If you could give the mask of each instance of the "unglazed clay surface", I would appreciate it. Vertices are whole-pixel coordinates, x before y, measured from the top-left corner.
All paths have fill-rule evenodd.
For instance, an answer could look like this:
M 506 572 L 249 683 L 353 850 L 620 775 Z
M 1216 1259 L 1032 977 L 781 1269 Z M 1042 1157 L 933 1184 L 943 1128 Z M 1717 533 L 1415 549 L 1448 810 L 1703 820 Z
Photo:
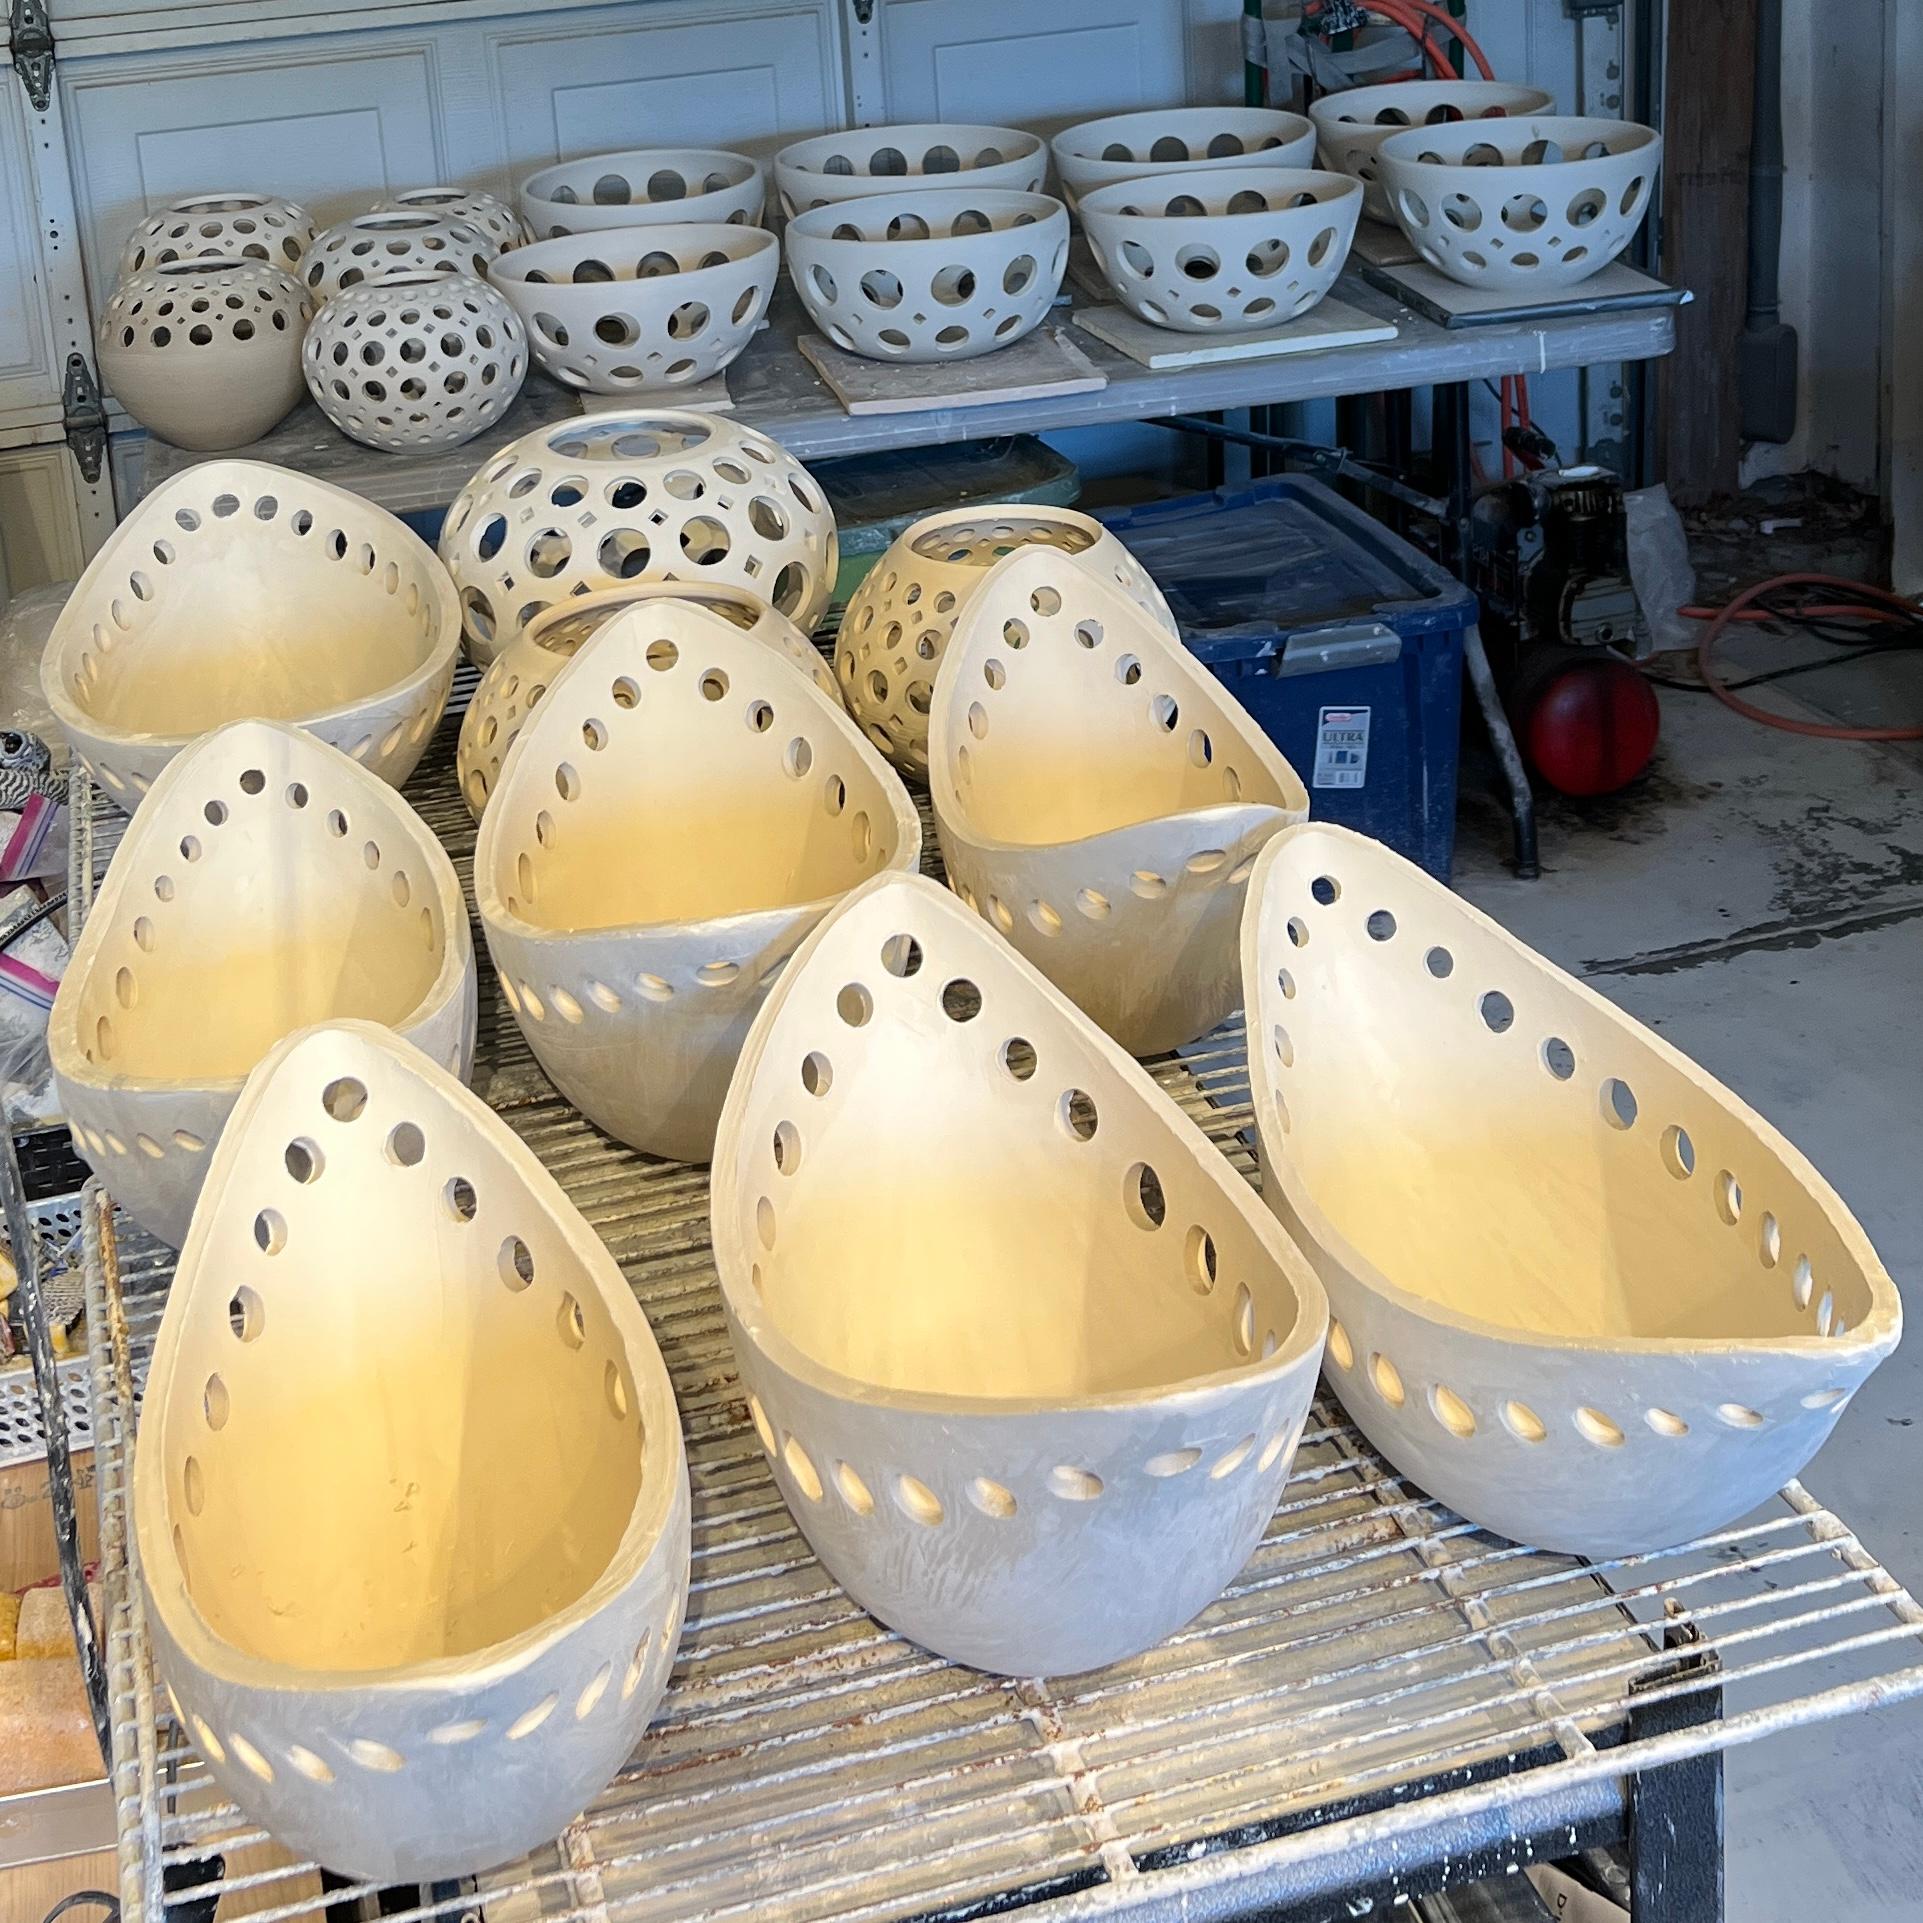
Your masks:
M 1377 179 L 1376 154 L 1381 142 L 1392 133 L 1410 127 L 1554 112 L 1553 96 L 1539 89 L 1491 81 L 1421 80 L 1377 84 L 1321 95 L 1309 105 L 1309 116 L 1316 129 L 1318 153 L 1323 164 L 1361 180 L 1365 187 L 1364 212 L 1368 218 L 1393 225 L 1396 217 Z
M 968 358 L 1019 339 L 1041 322 L 1060 287 L 1068 258 L 1068 218 L 1061 203 L 1045 195 L 976 189 L 924 188 L 833 203 L 790 219 L 784 240 L 792 279 L 813 319 L 836 345 L 871 358 L 912 363 Z
M 1362 187 L 1347 175 L 1308 170 L 1227 167 L 1189 174 L 1170 172 L 1088 190 L 1079 207 L 1085 233 L 1111 287 L 1129 311 L 1152 324 L 1186 332 L 1223 333 L 1277 327 L 1304 314 L 1326 294 L 1347 259 L 1361 210 Z
M 831 701 L 840 702 L 839 690 L 827 662 L 795 625 L 748 590 L 719 584 L 640 581 L 571 597 L 540 614 L 488 667 L 463 717 L 458 750 L 459 782 L 470 812 L 478 820 L 497 781 L 508 748 L 562 666 L 607 619 L 624 608 L 662 599 L 684 600 L 721 617 L 762 643 L 775 648 L 816 683 Z
M 577 593 L 646 578 L 746 586 L 808 633 L 825 612 L 839 562 L 832 511 L 806 469 L 770 437 L 721 417 L 648 407 L 535 430 L 491 457 L 456 498 L 446 518 L 438 550 L 458 589 L 469 656 L 485 666 L 539 614 Z
M 494 424 L 518 396 L 528 366 L 528 342 L 521 320 L 499 292 L 469 275 L 392 276 L 345 290 L 326 303 L 307 330 L 302 353 L 306 383 L 317 404 L 342 431 L 369 445 L 395 451 L 455 446 Z
M 1278 835 L 1256 865 L 1243 931 L 1250 1071 L 1266 1198 L 1319 1268 L 1333 1308 L 1327 1375 L 1352 1417 L 1395 1467 L 1475 1523 L 1544 1548 L 1605 1557 L 1664 1547 L 1731 1524 L 1804 1468 L 1861 1382 L 1898 1339 L 1901 1306 L 1885 1270 L 1840 1199 L 1788 1141 L 1697 1066 L 1375 840 L 1312 823 Z
M 1406 130 L 1386 137 L 1377 148 L 1377 175 L 1396 219 L 1423 259 L 1466 286 L 1547 289 L 1578 284 L 1614 260 L 1635 233 L 1649 205 L 1663 154 L 1661 137 L 1646 126 L 1600 118 L 1523 116 Z
M 835 202 L 898 191 L 920 192 L 932 186 L 1034 193 L 1042 190 L 1048 157 L 1040 138 L 1014 128 L 956 123 L 921 123 L 840 130 L 791 144 L 775 157 L 775 179 L 783 211 L 788 217 Z
M 1212 106 L 1191 108 L 1159 108 L 1102 117 L 1064 129 L 1051 142 L 1057 177 L 1071 207 L 1092 189 L 1122 181 L 1199 168 L 1245 168 L 1251 164 L 1303 169 L 1312 163 L 1316 132 L 1311 122 L 1292 112 L 1265 108 Z
M 149 267 L 126 276 L 110 297 L 100 317 L 97 341 L 101 379 L 143 426 L 176 446 L 205 451 L 245 445 L 270 431 L 301 398 L 301 343 L 314 306 L 300 282 L 287 272 L 254 260 L 197 258 Z
M 552 1840 L 625 1763 L 664 1690 L 686 1605 L 690 1537 L 686 1463 L 672 1391 L 652 1335 L 614 1260 L 529 1150 L 456 1080 L 382 1027 L 348 1021 L 305 1030 L 274 1049 L 249 1081 L 213 1162 L 160 1327 L 140 1421 L 132 1493 L 139 1566 L 160 1674 L 184 1727 L 224 1791 L 281 1842 L 348 1876 L 386 1882 L 462 1877 Z
M 1274 1510 L 1308 1406 L 1328 1312 L 1314 1273 L 1225 1161 L 1145 1074 L 1030 967 L 933 883 L 904 875 L 871 882 L 825 919 L 771 992 L 741 1058 L 718 1138 L 711 1197 L 715 1258 L 749 1409 L 790 1509 L 831 1574 L 882 1621 L 951 1660 L 1020 1676 L 1079 1672 L 1139 1654 L 1207 1608 L 1248 1559 Z
M 725 368 L 747 343 L 766 312 L 779 268 L 780 248 L 774 236 L 755 226 L 716 224 L 668 224 L 593 232 L 543 241 L 512 251 L 496 262 L 490 278 L 526 322 L 535 356 L 550 375 L 572 389 L 608 394 L 691 385 Z
M 504 991 L 538 1060 L 567 1099 L 606 1131 L 642 1150 L 680 1160 L 706 1161 L 734 1062 L 769 981 L 836 898 L 878 872 L 917 865 L 920 819 L 905 789 L 838 704 L 778 651 L 696 604 L 663 598 L 613 616 L 562 667 L 510 750 L 481 823 L 474 866 L 477 908 Z
M 136 225 L 124 245 L 119 264 L 120 279 L 159 265 L 208 257 L 250 259 L 285 270 L 296 270 L 317 226 L 304 208 L 284 198 L 239 191 L 189 196 L 173 202 Z
M 162 772 L 125 831 L 55 998 L 47 1038 L 57 1089 L 76 1143 L 121 1205 L 152 1233 L 179 1247 L 212 1153 L 249 1071 L 284 1035 L 315 1022 L 345 1015 L 382 1022 L 461 1077 L 472 1063 L 477 981 L 464 899 L 450 861 L 432 833 L 392 788 L 311 734 L 273 722 L 239 721 L 198 738 Z
M 725 150 L 653 148 L 587 156 L 541 170 L 523 182 L 521 208 L 536 240 L 628 227 L 685 222 L 755 224 L 760 220 L 766 190 L 761 171 L 749 157 Z
M 196 465 L 152 490 L 123 520 L 78 581 L 51 632 L 42 663 L 42 688 L 66 735 L 113 799 L 129 810 L 175 754 L 198 733 L 249 716 L 297 722 L 398 787 L 416 765 L 446 704 L 461 637 L 454 589 L 431 551 L 402 522 L 359 497 L 296 473 L 259 463 L 225 459 Z
M 444 186 L 432 186 L 408 189 L 377 202 L 370 212 L 420 211 L 449 216 L 480 228 L 503 251 L 523 244 L 531 237 L 520 217 L 506 201 L 484 190 Z
M 360 214 L 318 234 L 308 247 L 300 272 L 317 301 L 324 301 L 347 288 L 393 276 L 460 274 L 486 280 L 488 264 L 500 252 L 495 239 L 478 225 L 449 214 L 411 209 Z
M 1300 778 L 1241 707 L 1113 577 L 1060 552 L 1033 548 L 1000 561 L 960 615 L 937 683 L 930 727 L 930 792 L 951 886 L 1132 1055 L 1151 1055 L 1195 1039 L 1222 1021 L 1240 1001 L 1238 934 L 1245 887 L 1256 852 L 1280 828 L 1307 816 L 1308 798 Z
M 1176 626 L 1158 589 L 1121 543 L 1095 519 L 1067 508 L 986 504 L 929 515 L 897 537 L 850 598 L 837 634 L 836 670 L 846 704 L 879 747 L 905 769 L 924 774 L 928 766 L 928 722 L 937 670 L 961 610 L 998 560 L 1025 547 L 1048 547 L 1076 557 L 1108 576 L 1174 635 Z

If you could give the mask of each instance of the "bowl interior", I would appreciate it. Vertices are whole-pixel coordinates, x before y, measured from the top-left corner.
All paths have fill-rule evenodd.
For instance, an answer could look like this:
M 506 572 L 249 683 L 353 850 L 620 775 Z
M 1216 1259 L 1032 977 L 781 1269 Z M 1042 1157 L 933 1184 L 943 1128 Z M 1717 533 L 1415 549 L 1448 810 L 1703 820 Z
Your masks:
M 1309 111 L 1318 126 L 1392 131 L 1410 127 L 1505 117 L 1516 112 L 1546 110 L 1551 100 L 1542 90 L 1499 83 L 1436 80 L 1355 88 L 1319 99 Z
M 1656 138 L 1649 129 L 1636 124 L 1598 119 L 1519 115 L 1457 122 L 1402 131 L 1388 137 L 1381 149 L 1383 159 L 1434 165 L 1477 167 L 1580 167 L 1583 162 L 1631 156 L 1647 151 L 1654 165 Z
M 1277 110 L 1224 108 L 1142 112 L 1111 116 L 1068 129 L 1056 139 L 1057 151 L 1077 160 L 1172 166 L 1255 155 L 1298 141 L 1307 125 L 1295 114 Z
M 933 241 L 959 241 L 1034 226 L 1062 217 L 1061 204 L 1039 194 L 994 190 L 971 194 L 965 190 L 930 190 L 920 193 L 882 196 L 833 203 L 796 216 L 789 224 L 789 232 L 803 239 L 908 244 Z
M 794 172 L 843 178 L 864 177 L 886 180 L 920 176 L 936 177 L 1003 165 L 1033 157 L 1041 150 L 1038 138 L 1018 130 L 985 126 L 931 124 L 848 131 L 799 143 L 780 156 L 783 165 Z
M 748 158 L 719 151 L 658 150 L 601 155 L 544 170 L 529 179 L 523 192 L 533 200 L 565 206 L 584 205 L 601 206 L 652 205 L 718 193 L 745 183 L 755 168 Z
M 494 281 L 527 285 L 589 285 L 665 278 L 750 260 L 776 250 L 775 238 L 759 228 L 706 225 L 695 228 L 606 229 L 593 235 L 538 242 L 503 255 L 491 273 Z M 752 294 L 743 297 L 751 307 Z

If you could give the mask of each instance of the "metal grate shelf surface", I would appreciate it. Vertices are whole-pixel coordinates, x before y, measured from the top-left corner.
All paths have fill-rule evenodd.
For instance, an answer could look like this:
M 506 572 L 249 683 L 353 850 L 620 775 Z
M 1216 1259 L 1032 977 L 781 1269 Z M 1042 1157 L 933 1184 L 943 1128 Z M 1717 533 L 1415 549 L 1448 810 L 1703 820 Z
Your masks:
M 1004 1681 L 953 1667 L 884 1630 L 843 1594 L 811 1555 L 769 1474 L 736 1381 L 708 1246 L 706 1170 L 653 1163 L 602 1136 L 552 1092 L 495 992 L 484 994 L 476 1086 L 554 1172 L 623 1266 L 669 1363 L 687 1438 L 694 1505 L 691 1604 L 668 1698 L 627 1769 L 555 1844 L 467 1886 L 386 1897 L 396 1918 L 601 1919 L 874 1923 L 1031 1911 L 1201 1919 L 1340 1890 L 1415 1866 L 1620 1815 L 1625 1775 L 1716 1747 L 1923 1693 L 1923 1612 L 1831 1513 L 1791 1484 L 1768 1515 L 1681 1549 L 1593 1564 L 1542 1554 L 1477 1531 L 1395 1475 L 1326 1398 L 1317 1404 L 1282 1502 L 1251 1564 L 1215 1607 L 1145 1657 L 1080 1679 Z M 123 1909 L 127 1923 L 150 1923 L 220 1884 L 223 1915 L 302 1923 L 355 1896 L 285 1854 L 226 1801 L 171 1720 L 157 1681 L 131 1554 L 129 1503 L 136 1402 L 171 1275 L 171 1259 L 88 1188 L 85 1269 Z M 1253 1176 L 1242 1035 L 1234 1024 L 1153 1072 L 1236 1166 Z M 466 871 L 475 833 L 455 789 L 450 722 L 408 792 Z M 120 823 L 76 781 L 75 900 L 84 904 Z M 1633 1707 L 1696 1695 L 1711 1719 L 1651 1735 Z

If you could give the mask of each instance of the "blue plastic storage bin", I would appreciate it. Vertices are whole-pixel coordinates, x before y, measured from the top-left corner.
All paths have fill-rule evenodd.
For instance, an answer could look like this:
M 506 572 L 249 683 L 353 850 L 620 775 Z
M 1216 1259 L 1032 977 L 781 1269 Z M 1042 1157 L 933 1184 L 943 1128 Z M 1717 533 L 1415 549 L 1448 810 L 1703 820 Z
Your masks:
M 1474 595 L 1436 563 L 1313 477 L 1292 476 L 1099 514 L 1161 586 L 1193 652 L 1220 678 L 1297 769 L 1309 788 L 1312 814 L 1375 835 L 1446 882 L 1453 852 L 1464 632 L 1478 618 Z

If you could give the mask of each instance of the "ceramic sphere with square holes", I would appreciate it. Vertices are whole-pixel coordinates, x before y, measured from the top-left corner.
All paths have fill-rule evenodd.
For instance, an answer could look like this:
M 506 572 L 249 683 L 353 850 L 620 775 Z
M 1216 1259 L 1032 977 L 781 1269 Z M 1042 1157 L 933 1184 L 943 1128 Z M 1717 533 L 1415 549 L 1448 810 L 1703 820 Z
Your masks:
M 837 346 L 873 359 L 918 363 L 971 358 L 1020 339 L 1041 323 L 1061 285 L 1068 249 L 1068 216 L 1060 201 L 1038 194 L 942 187 L 840 201 L 791 218 L 784 243 L 793 281 L 814 321 Z
M 535 429 L 488 460 L 456 498 L 446 517 L 438 551 L 458 591 L 470 657 L 481 666 L 493 660 L 538 614 L 584 592 L 645 578 L 742 585 L 809 633 L 826 608 L 838 566 L 838 541 L 826 497 L 804 467 L 768 436 L 724 417 L 648 406 Z
M 303 207 L 283 198 L 247 192 L 197 194 L 177 200 L 137 224 L 124 244 L 118 267 L 119 280 L 166 263 L 207 258 L 252 260 L 295 273 L 316 231 L 316 223 Z
M 511 306 L 491 287 L 467 275 L 392 276 L 344 290 L 325 304 L 308 328 L 302 354 L 307 385 L 317 404 L 343 432 L 368 445 L 398 451 L 453 447 L 494 424 L 518 396 L 529 363 L 525 330 Z
M 1040 192 L 1046 175 L 1048 153 L 1039 137 L 1013 128 L 953 123 L 928 123 L 846 129 L 794 143 L 775 156 L 775 179 L 783 211 L 789 218 L 813 208 L 887 192 L 920 193 L 930 188 L 951 186 L 977 191 Z
M 1346 261 L 1360 213 L 1364 190 L 1351 176 L 1310 170 L 1225 168 L 1201 173 L 1167 173 L 1089 190 L 1080 204 L 1083 227 L 1111 288 L 1128 311 L 1156 326 L 1192 333 L 1229 333 L 1277 327 L 1308 311 L 1328 292 Z
M 445 186 L 431 186 L 405 190 L 376 202 L 370 212 L 421 211 L 452 217 L 475 226 L 492 239 L 500 251 L 523 245 L 530 237 L 521 218 L 507 201 L 485 190 Z
M 1069 205 L 1078 208 L 1083 195 L 1096 187 L 1173 172 L 1266 165 L 1298 169 L 1311 165 L 1315 142 L 1314 126 L 1297 113 L 1260 107 L 1207 106 L 1187 108 L 1159 108 L 1108 116 L 1069 127 L 1052 138 L 1051 145 L 1057 176 Z
M 1647 126 L 1599 118 L 1528 115 L 1412 129 L 1390 135 L 1377 148 L 1378 176 L 1396 219 L 1421 257 L 1463 286 L 1545 291 L 1579 284 L 1610 264 L 1628 244 L 1648 209 L 1662 160 L 1662 137 Z
M 418 208 L 360 214 L 317 234 L 302 260 L 301 275 L 316 300 L 324 302 L 345 289 L 391 276 L 411 277 L 426 274 L 458 274 L 486 280 L 488 267 L 499 251 L 496 241 L 478 225 L 448 214 Z
M 617 228 L 681 223 L 755 225 L 760 221 L 766 188 L 760 168 L 747 156 L 724 150 L 653 148 L 587 156 L 540 170 L 522 183 L 521 210 L 536 240 Z
M 618 229 L 541 241 L 513 250 L 495 263 L 489 279 L 523 318 L 535 358 L 553 378 L 576 390 L 604 394 L 662 390 L 695 384 L 724 369 L 745 346 L 768 309 L 781 255 L 776 237 L 755 226 L 689 224 Z

